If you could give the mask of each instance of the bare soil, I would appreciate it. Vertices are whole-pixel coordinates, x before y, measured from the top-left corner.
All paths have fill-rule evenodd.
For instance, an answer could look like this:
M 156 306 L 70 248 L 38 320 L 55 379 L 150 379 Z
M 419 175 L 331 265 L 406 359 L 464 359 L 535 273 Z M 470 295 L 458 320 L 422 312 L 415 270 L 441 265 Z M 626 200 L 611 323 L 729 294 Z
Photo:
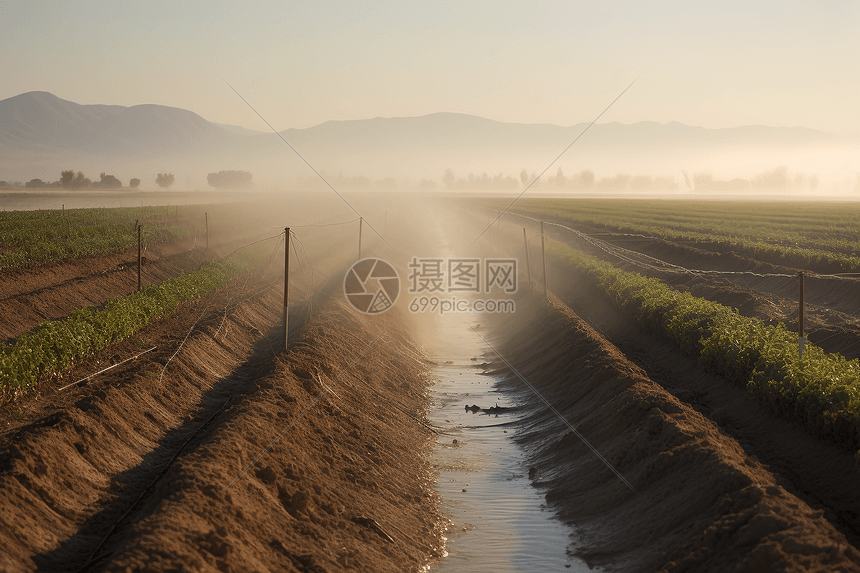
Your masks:
M 38 392 L 0 406 L 0 558 L 0 571 L 105 571 L 164 570 L 239 571 L 418 571 L 441 556 L 443 527 L 428 456 L 434 434 L 423 424 L 430 365 L 411 341 L 407 318 L 394 311 L 375 317 L 358 316 L 346 307 L 335 279 L 313 296 L 294 289 L 290 317 L 292 350 L 280 353 L 281 288 L 279 282 L 248 275 L 206 298 L 181 305 L 175 313 L 40 386 Z M 817 438 L 801 426 L 777 417 L 735 385 L 707 371 L 625 315 L 571 269 L 553 265 L 549 285 L 559 296 L 546 311 L 538 299 L 521 292 L 515 314 L 486 321 L 504 356 L 576 427 L 574 433 L 500 363 L 493 364 L 528 414 L 517 436 L 534 463 L 533 482 L 577 532 L 571 550 L 592 566 L 621 571 L 860 571 L 860 492 L 853 454 Z M 119 258 L 33 273 L 21 288 L 0 280 L 11 312 L 21 314 L 44 294 L 56 304 L 98 304 L 126 283 L 100 276 L 123 261 Z M 678 283 L 775 320 L 790 315 L 787 294 L 770 298 L 774 285 L 716 281 L 697 276 L 700 282 Z M 714 256 L 652 244 L 638 248 L 694 267 L 745 268 L 782 273 L 772 263 L 744 262 L 740 255 Z M 831 292 L 813 290 L 813 319 L 828 327 L 850 311 L 852 288 Z M 66 391 L 58 388 L 153 346 L 157 349 Z M 75 285 L 79 279 L 107 287 L 89 303 Z M 629 489 L 577 435 L 584 437 L 633 487 Z M 69 310 L 40 310 L 61 318 Z M 165 254 L 164 264 L 182 265 Z
M 813 508 L 793 492 L 792 484 L 749 452 L 723 427 L 649 378 L 646 372 L 553 296 L 548 310 L 543 312 L 543 298 L 524 295 L 517 302 L 517 313 L 496 325 L 504 334 L 501 352 L 577 431 L 578 437 L 502 364 L 496 365 L 508 378 L 507 386 L 530 412 L 516 438 L 529 452 L 534 467 L 534 485 L 546 491 L 547 500 L 577 532 L 572 552 L 592 566 L 614 571 L 860 571 L 860 553 L 828 519 L 825 510 Z M 630 490 L 579 437 L 588 441 L 632 486 Z M 814 445 L 808 440 L 793 447 L 809 448 Z M 785 447 L 795 435 L 784 437 Z
M 32 330 L 41 322 L 62 319 L 77 308 L 102 305 L 108 300 L 130 294 L 137 289 L 137 248 L 106 256 L 82 258 L 59 263 L 24 269 L 0 272 L 0 332 L 0 341 L 8 342 L 23 333 Z M 205 253 L 178 245 L 147 250 L 142 256 L 141 279 L 142 285 L 157 284 L 195 268 L 208 257 Z
M 82 364 L 65 379 L 74 380 L 155 344 L 158 349 L 67 391 L 58 392 L 59 381 L 45 383 L 39 393 L 5 405 L 0 420 L 0 508 L 0 571 L 157 570 L 245 571 L 417 570 L 439 555 L 442 525 L 427 457 L 433 433 L 419 422 L 427 406 L 427 365 L 393 315 L 379 321 L 355 316 L 339 300 L 311 299 L 291 310 L 292 351 L 281 354 L 276 326 L 281 317 L 281 287 L 246 278 L 205 299 L 183 305 L 176 313 Z
M 785 266 L 793 261 L 783 261 L 783 265 L 752 257 L 748 254 L 734 251 L 721 244 L 696 245 L 676 243 L 656 238 L 635 236 L 582 226 L 577 229 L 611 245 L 628 249 L 632 255 L 623 260 L 563 230 L 553 231 L 554 237 L 623 268 L 648 276 L 658 277 L 674 287 L 739 310 L 742 314 L 760 318 L 769 324 L 784 323 L 791 329 L 798 330 L 799 286 L 798 272 L 804 268 Z M 804 278 L 804 332 L 808 340 L 829 352 L 837 352 L 848 358 L 860 358 L 860 278 L 820 275 L 807 269 Z M 644 259 L 637 265 L 635 253 L 640 253 L 687 269 L 712 272 L 687 273 L 653 266 Z

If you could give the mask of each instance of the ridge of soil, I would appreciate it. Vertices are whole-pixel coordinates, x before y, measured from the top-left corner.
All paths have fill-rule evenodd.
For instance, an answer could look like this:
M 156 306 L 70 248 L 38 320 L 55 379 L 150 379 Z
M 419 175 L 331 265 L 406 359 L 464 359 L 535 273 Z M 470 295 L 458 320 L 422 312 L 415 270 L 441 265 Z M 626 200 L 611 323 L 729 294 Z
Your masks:
M 43 384 L 38 392 L 8 405 L 0 415 L 0 504 L 4 509 L 0 517 L 0 571 L 157 569 L 319 571 L 347 569 L 390 571 L 417 570 L 439 556 L 443 521 L 437 510 L 432 471 L 425 452 L 432 445 L 430 431 L 402 413 L 422 419 L 428 402 L 426 364 L 395 317 L 374 321 L 349 311 L 338 301 L 317 300 L 291 306 L 291 352 L 277 353 L 283 292 L 246 278 L 199 301 L 183 304 L 174 314 L 143 329 L 136 336 L 95 356 L 66 377 L 73 380 L 154 344 L 158 349 L 69 391 L 56 394 L 58 382 Z M 367 346 L 387 325 L 392 328 L 362 356 Z
M 519 295 L 516 314 L 497 319 L 502 336 L 501 353 L 637 491 L 630 491 L 591 450 L 530 391 L 500 363 L 500 371 L 510 376 L 505 383 L 529 412 L 515 437 L 526 450 L 535 467 L 533 484 L 545 491 L 548 502 L 577 532 L 572 552 L 592 566 L 612 571 L 786 571 L 819 570 L 860 571 L 860 554 L 819 510 L 814 510 L 790 491 L 788 483 L 748 453 L 723 428 L 650 379 L 645 372 L 554 296 L 544 313 L 541 297 Z
M 748 456 L 759 460 L 781 479 L 784 487 L 817 510 L 823 510 L 826 518 L 845 535 L 856 548 L 860 545 L 860 472 L 854 452 L 836 444 L 831 440 L 814 435 L 809 427 L 783 417 L 768 403 L 756 399 L 745 388 L 698 364 L 695 358 L 683 354 L 675 344 L 642 327 L 636 318 L 617 306 L 590 280 L 564 262 L 553 257 L 550 265 L 554 276 L 564 274 L 565 280 L 552 285 L 562 300 L 646 371 L 650 377 L 667 390 L 718 425 L 722 431 L 736 439 Z
M 805 268 L 817 273 L 826 274 L 846 272 L 854 269 L 844 267 L 841 263 L 821 260 L 817 261 L 810 261 L 801 256 L 784 253 L 768 252 L 717 241 L 690 241 L 695 246 L 657 237 L 648 237 L 638 232 L 609 225 L 582 221 L 573 221 L 563 217 L 544 215 L 545 220 L 576 227 L 577 229 L 590 235 L 605 233 L 612 241 L 612 237 L 625 242 L 632 239 L 635 244 L 637 238 L 641 238 L 644 248 L 653 249 L 665 256 L 674 258 L 679 261 L 686 259 L 708 268 L 716 270 L 731 270 L 732 266 L 742 265 L 748 270 L 771 273 Z M 826 248 L 818 247 L 821 251 Z M 683 266 L 683 262 L 676 263 Z
M 75 259 L 38 267 L 5 271 L 0 276 L 0 316 L 4 317 L 0 325 L 0 340 L 9 342 L 21 334 L 30 331 L 43 322 L 65 318 L 77 308 L 102 305 L 108 300 L 133 293 L 137 288 L 137 248 L 105 256 Z M 155 284 L 197 268 L 206 257 L 203 252 L 173 249 L 150 249 L 143 254 L 141 272 L 143 285 Z
M 732 251 L 717 253 L 660 239 L 638 238 L 630 239 L 623 235 L 600 236 L 602 240 L 685 268 L 738 274 L 708 274 L 673 272 L 623 261 L 568 233 L 553 233 L 559 240 L 624 269 L 660 279 L 677 289 L 738 309 L 742 314 L 759 318 L 769 324 L 783 323 L 796 328 L 798 316 L 798 269 L 769 264 Z M 804 278 L 804 332 L 807 339 L 830 353 L 837 352 L 850 359 L 860 357 L 860 319 L 857 315 L 860 308 L 860 280 L 848 277 L 830 277 L 812 274 Z M 782 276 L 762 276 L 768 274 Z

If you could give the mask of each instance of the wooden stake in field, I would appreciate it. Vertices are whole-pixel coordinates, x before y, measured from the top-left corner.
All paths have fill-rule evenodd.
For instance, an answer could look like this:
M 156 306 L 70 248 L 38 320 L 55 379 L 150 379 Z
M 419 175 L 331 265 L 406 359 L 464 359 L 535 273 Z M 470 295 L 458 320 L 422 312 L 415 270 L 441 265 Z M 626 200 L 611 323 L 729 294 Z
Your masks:
M 544 289 L 545 305 L 549 304 L 548 303 L 548 298 L 547 277 L 546 266 L 545 245 L 544 224 L 541 220 L 541 245 L 542 251 L 543 273 L 543 285 Z
M 284 334 L 284 351 L 288 351 L 288 308 L 289 286 L 289 257 L 290 235 L 290 227 L 285 227 L 285 261 L 284 284 L 284 303 L 283 312 Z
M 531 274 L 530 269 L 529 254 L 529 250 L 527 238 L 526 227 L 523 228 L 525 249 L 525 254 L 527 273 L 528 279 L 529 291 L 531 294 L 533 288 Z
M 137 266 L 138 284 L 137 290 L 140 291 L 142 287 L 141 270 L 142 259 L 141 248 L 141 228 L 142 226 L 136 223 L 137 228 L 138 250 L 138 262 Z
M 804 336 L 804 275 L 803 271 L 799 271 L 799 312 L 798 321 L 799 337 L 798 341 L 799 345 L 799 357 L 802 358 L 806 340 Z

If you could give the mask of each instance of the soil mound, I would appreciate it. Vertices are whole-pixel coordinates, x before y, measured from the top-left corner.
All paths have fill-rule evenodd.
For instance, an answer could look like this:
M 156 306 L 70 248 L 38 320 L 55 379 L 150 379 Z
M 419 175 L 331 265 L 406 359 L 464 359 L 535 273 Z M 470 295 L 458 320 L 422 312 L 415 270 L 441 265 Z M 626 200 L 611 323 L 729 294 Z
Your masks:
M 41 322 L 65 318 L 74 310 L 81 307 L 102 305 L 108 300 L 133 293 L 137 288 L 137 251 L 135 249 L 107 256 L 83 258 L 38 267 L 0 272 L 0 315 L 3 319 L 0 323 L 0 341 L 12 339 L 36 327 Z M 164 257 L 156 251 L 148 251 L 142 259 L 141 274 L 143 284 L 158 284 L 169 278 L 180 275 L 199 266 L 205 257 L 201 253 L 188 251 Z
M 751 456 L 716 424 L 667 392 L 556 298 L 544 313 L 541 302 L 523 295 L 517 302 L 517 313 L 499 323 L 507 334 L 500 351 L 575 429 L 575 433 L 550 410 L 515 375 L 505 383 L 531 411 L 516 437 L 531 454 L 536 486 L 546 489 L 548 501 L 578 532 L 572 551 L 590 565 L 617 571 L 722 571 L 825 570 L 860 571 L 860 554 L 825 518 L 783 487 L 781 480 Z M 605 464 L 579 436 L 583 437 L 606 460 Z M 629 482 L 630 488 L 612 472 L 609 465 Z
M 350 569 L 386 571 L 417 570 L 439 554 L 441 528 L 426 450 L 432 445 L 430 431 L 420 423 L 426 406 L 426 364 L 392 315 L 378 321 L 356 315 L 337 301 L 318 299 L 299 306 L 289 324 L 301 327 L 287 355 L 277 353 L 282 291 L 239 282 L 225 300 L 214 296 L 183 307 L 169 319 L 147 328 L 134 339 L 141 345 L 157 343 L 160 349 L 62 395 L 43 394 L 12 405 L 27 418 L 17 425 L 7 412 L 9 428 L 0 440 L 0 546 L 0 570 L 154 570 L 181 569 L 215 571 L 277 570 L 322 571 Z

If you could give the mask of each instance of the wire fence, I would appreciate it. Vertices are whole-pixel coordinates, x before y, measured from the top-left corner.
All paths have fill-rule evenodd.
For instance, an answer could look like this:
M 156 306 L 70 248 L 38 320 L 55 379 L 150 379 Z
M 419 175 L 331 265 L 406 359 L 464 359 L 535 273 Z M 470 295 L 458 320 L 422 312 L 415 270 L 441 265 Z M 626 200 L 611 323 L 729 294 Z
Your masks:
M 743 275 L 761 278 L 778 277 L 796 279 L 798 274 L 778 273 L 759 273 L 751 271 L 727 271 L 707 269 L 695 269 L 677 265 L 643 253 L 625 248 L 597 238 L 595 234 L 589 235 L 567 225 L 551 221 L 546 221 L 514 211 L 509 211 L 505 214 L 525 219 L 533 223 L 564 229 L 594 247 L 625 262 L 638 267 L 661 272 L 670 272 L 697 275 Z M 860 273 L 842 273 L 820 274 L 813 271 L 803 270 L 804 274 L 807 278 L 811 277 L 821 279 L 845 279 L 849 280 L 853 277 L 860 277 Z M 657 240 L 657 238 L 640 235 L 622 234 L 626 236 Z M 485 210 L 493 210 L 484 206 L 472 205 Z M 603 236 L 608 233 L 598 233 Z

